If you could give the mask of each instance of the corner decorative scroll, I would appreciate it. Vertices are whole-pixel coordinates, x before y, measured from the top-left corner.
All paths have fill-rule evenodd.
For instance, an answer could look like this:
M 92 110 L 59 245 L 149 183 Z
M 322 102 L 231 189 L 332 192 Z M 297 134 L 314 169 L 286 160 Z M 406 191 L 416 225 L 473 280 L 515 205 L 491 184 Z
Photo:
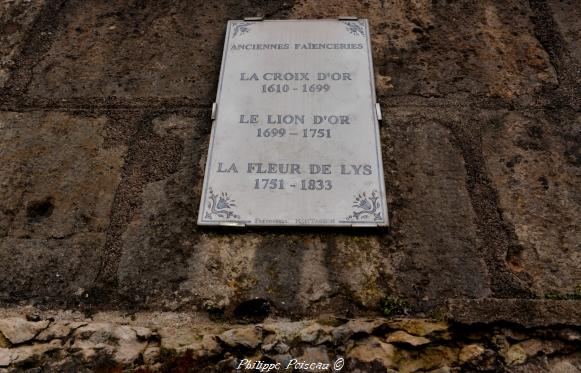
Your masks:
M 209 188 L 209 194 L 207 208 L 205 214 L 205 219 L 213 219 L 215 215 L 217 218 L 228 219 L 238 219 L 241 217 L 235 213 L 231 208 L 236 207 L 235 200 L 231 198 L 228 194 L 224 192 L 215 194 L 212 188 Z
M 239 22 L 234 25 L 233 30 L 233 34 L 232 38 L 235 38 L 236 36 L 244 34 L 249 32 L 250 31 L 250 27 L 252 24 L 252 22 Z
M 365 28 L 362 23 L 349 21 L 350 22 L 344 22 L 346 26 L 347 31 L 349 31 L 352 35 L 359 36 L 364 36 L 366 35 L 365 30 Z
M 346 220 L 350 221 L 359 220 L 367 220 L 371 218 L 375 221 L 383 221 L 382 214 L 380 209 L 381 205 L 379 195 L 378 197 L 378 192 L 374 190 L 369 196 L 364 192 L 354 196 L 353 206 L 351 207 L 357 208 L 353 211 L 352 215 L 348 216 Z

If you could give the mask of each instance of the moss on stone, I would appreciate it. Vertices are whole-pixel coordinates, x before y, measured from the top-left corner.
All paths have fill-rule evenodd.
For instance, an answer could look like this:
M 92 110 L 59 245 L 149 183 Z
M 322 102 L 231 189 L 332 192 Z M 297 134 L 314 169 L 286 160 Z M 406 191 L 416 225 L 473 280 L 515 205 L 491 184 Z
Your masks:
M 409 312 L 411 308 L 409 304 L 403 300 L 399 298 L 392 296 L 385 296 L 380 302 L 380 310 L 384 316 L 389 316 L 405 314 Z

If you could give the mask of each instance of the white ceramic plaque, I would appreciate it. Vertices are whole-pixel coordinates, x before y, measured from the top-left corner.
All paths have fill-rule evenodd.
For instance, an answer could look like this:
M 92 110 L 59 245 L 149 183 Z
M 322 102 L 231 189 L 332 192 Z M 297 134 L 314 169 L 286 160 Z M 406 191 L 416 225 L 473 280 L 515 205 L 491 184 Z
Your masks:
M 367 20 L 285 20 L 281 21 L 228 21 L 225 43 L 198 221 L 202 225 L 317 226 L 386 226 L 388 222 L 386 202 L 368 25 Z

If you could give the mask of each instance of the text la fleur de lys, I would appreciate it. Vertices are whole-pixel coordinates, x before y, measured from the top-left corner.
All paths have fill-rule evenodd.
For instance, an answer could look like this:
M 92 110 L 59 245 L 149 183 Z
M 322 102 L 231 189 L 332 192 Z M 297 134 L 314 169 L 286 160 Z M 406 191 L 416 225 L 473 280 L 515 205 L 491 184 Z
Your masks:
M 334 174 L 359 176 L 360 175 L 366 176 L 374 174 L 371 164 L 341 164 L 334 166 L 330 164 L 316 164 L 312 163 L 307 165 L 303 165 L 296 163 L 275 163 L 253 162 L 248 162 L 242 170 L 248 174 L 278 174 L 299 175 L 303 174 L 314 175 L 329 175 Z M 217 173 L 239 173 L 241 168 L 234 162 L 226 163 L 222 162 L 218 162 Z

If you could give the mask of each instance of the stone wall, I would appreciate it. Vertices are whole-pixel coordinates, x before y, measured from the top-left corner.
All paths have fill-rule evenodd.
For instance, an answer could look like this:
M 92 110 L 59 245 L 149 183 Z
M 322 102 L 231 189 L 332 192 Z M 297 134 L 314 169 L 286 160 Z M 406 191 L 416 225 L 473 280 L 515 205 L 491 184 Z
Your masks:
M 113 313 L 99 313 L 90 318 L 71 312 L 42 312 L 32 309 L 19 309 L 15 316 L 0 318 L 0 372 L 13 372 L 39 367 L 45 371 L 106 372 L 129 370 L 138 372 L 169 371 L 239 372 L 244 371 L 320 372 L 325 371 L 372 372 L 428 372 L 437 373 L 475 371 L 495 372 L 508 370 L 516 372 L 576 372 L 581 361 L 581 328 L 545 322 L 526 328 L 515 323 L 499 322 L 490 325 L 468 324 L 416 318 L 363 318 L 347 319 L 330 315 L 321 315 L 317 318 L 298 321 L 268 319 L 264 323 L 237 326 L 192 318 L 191 314 L 171 313 L 138 313 L 128 317 Z M 18 316 L 25 314 L 27 319 Z
M 439 1 L 366 0 L 358 1 L 305 0 L 179 1 L 10 0 L 0 3 L 0 308 L 28 307 L 79 312 L 89 319 L 95 313 L 175 312 L 211 319 L 222 330 L 231 323 L 286 319 L 299 323 L 329 315 L 340 320 L 396 316 L 450 318 L 450 323 L 490 325 L 494 329 L 506 321 L 532 339 L 541 338 L 533 328 L 580 327 L 581 319 L 571 303 L 581 298 L 581 152 L 581 51 L 581 3 L 577 0 Z M 381 136 L 391 226 L 389 230 L 356 232 L 328 229 L 269 229 L 235 230 L 201 228 L 195 225 L 211 124 L 210 113 L 215 94 L 226 20 L 259 14 L 271 19 L 322 18 L 353 15 L 370 20 L 378 99 L 384 114 Z M 492 350 L 502 369 L 519 370 L 507 362 L 500 347 Z M 560 350 L 551 353 L 581 370 L 579 362 Z M 470 344 L 463 334 L 448 345 L 458 349 Z M 382 328 L 375 342 L 391 350 Z M 41 361 L 54 355 L 48 349 Z M 490 342 L 480 342 L 488 352 Z

